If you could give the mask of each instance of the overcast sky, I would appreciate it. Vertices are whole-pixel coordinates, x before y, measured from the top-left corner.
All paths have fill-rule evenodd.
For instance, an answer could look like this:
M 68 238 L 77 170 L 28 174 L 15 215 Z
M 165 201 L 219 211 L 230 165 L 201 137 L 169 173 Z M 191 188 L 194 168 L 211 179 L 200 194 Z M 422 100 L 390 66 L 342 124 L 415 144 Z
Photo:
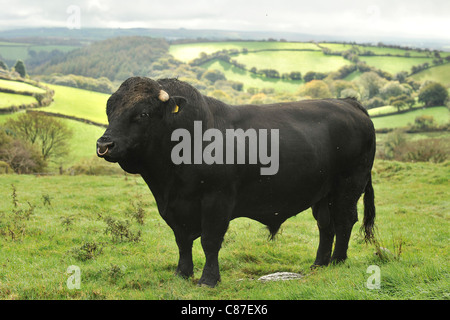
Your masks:
M 440 39 L 450 39 L 450 0 L 346 0 L 342 1 L 324 0 L 161 0 L 154 1 L 132 0 L 0 0 L 0 29 L 32 27 L 71 27 L 79 21 L 79 28 L 97 27 L 126 28 L 136 27 L 149 28 L 175 28 L 256 31 L 283 31 L 322 35 L 336 35 L 378 37 L 394 37 Z

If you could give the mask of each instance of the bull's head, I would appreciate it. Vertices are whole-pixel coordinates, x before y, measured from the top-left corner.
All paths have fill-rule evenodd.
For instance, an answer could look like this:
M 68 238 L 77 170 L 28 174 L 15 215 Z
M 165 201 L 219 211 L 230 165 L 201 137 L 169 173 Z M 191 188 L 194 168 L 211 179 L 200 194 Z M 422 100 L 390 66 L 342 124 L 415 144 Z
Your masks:
M 109 124 L 103 136 L 97 140 L 97 155 L 110 162 L 118 162 L 124 170 L 133 173 L 138 173 L 143 159 L 147 159 L 146 155 L 158 156 L 157 147 L 164 135 L 169 133 L 168 122 L 175 118 L 187 101 L 181 97 L 171 97 L 161 86 L 158 82 L 147 78 L 135 77 L 126 80 L 114 94 L 108 100 L 106 110 Z

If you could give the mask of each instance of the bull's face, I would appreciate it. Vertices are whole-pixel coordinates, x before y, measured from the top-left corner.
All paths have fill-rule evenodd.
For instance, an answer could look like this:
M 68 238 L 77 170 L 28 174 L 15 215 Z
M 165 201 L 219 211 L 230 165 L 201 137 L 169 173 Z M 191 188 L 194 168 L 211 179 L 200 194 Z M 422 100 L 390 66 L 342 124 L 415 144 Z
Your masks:
M 155 149 L 167 129 L 167 121 L 169 117 L 176 116 L 186 101 L 183 97 L 170 97 L 157 82 L 147 78 L 135 77 L 127 79 L 114 94 L 108 100 L 106 109 L 109 124 L 103 136 L 97 140 L 97 155 L 110 162 L 118 162 L 124 170 L 133 173 L 139 172 L 143 159 L 148 159 L 147 155 L 156 156 Z

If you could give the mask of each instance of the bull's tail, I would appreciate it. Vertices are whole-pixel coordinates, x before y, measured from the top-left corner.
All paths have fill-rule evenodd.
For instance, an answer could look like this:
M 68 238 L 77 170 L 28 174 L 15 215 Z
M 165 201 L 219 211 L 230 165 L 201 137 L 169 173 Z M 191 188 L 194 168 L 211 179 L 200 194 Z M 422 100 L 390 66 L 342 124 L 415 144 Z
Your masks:
M 374 227 L 376 211 L 375 210 L 374 197 L 374 193 L 371 176 L 370 176 L 365 188 L 364 197 L 364 216 L 362 229 L 364 233 L 365 240 L 368 244 L 374 241 Z

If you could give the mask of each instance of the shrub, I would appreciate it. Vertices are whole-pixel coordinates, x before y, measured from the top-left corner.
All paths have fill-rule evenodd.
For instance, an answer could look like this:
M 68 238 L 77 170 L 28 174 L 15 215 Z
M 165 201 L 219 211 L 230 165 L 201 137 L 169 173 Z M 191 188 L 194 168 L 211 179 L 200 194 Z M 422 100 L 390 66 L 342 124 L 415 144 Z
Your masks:
M 8 135 L 5 130 L 0 130 L 0 161 L 7 164 L 1 166 L 5 172 L 10 169 L 17 173 L 32 173 L 41 172 L 46 168 L 46 163 L 37 147 L 19 139 Z
M 85 261 L 93 259 L 100 254 L 101 254 L 103 247 L 102 247 L 94 241 L 90 242 L 88 241 L 79 247 L 75 248 L 73 248 L 70 252 L 76 259 L 81 261 Z
M 107 225 L 107 227 L 104 232 L 106 234 L 111 234 L 113 242 L 121 242 L 125 240 L 131 242 L 139 242 L 141 238 L 141 231 L 134 232 L 130 228 L 130 221 L 126 220 L 119 220 L 112 217 L 106 217 L 104 220 Z
M 398 149 L 397 153 L 400 155 L 400 161 L 417 162 L 426 162 L 441 163 L 445 161 L 449 158 L 450 150 L 450 144 L 444 140 L 440 139 L 425 139 L 417 141 L 412 141 L 408 142 Z
M 437 127 L 437 125 L 433 116 L 427 115 L 423 115 L 415 118 L 415 120 L 412 126 L 411 127 L 412 130 L 423 131 L 433 129 Z
M 13 170 L 8 163 L 4 161 L 0 161 L 0 174 L 6 174 L 15 172 Z
M 416 141 L 407 141 L 405 135 L 400 131 L 394 131 L 387 136 L 384 146 L 384 151 L 378 154 L 380 158 L 384 159 L 401 161 L 406 162 L 429 162 L 440 163 L 445 161 L 449 158 L 450 150 L 450 142 L 445 139 L 424 139 Z
M 116 164 L 108 163 L 103 160 L 98 158 L 97 156 L 93 156 L 92 158 L 84 159 L 79 162 L 68 170 L 70 174 L 75 175 L 113 175 L 122 174 L 125 172 Z

